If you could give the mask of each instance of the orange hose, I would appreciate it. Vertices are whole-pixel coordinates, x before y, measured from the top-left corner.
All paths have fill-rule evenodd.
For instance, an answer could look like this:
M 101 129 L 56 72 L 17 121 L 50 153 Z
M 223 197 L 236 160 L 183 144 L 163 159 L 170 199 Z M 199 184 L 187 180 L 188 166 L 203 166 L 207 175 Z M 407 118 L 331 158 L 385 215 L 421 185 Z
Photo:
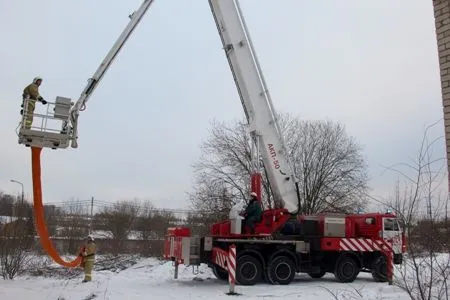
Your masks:
M 79 255 L 75 260 L 68 262 L 64 261 L 57 252 L 52 243 L 50 239 L 46 224 L 45 223 L 44 212 L 42 200 L 41 175 L 41 171 L 40 156 L 42 148 L 31 147 L 32 153 L 32 175 L 33 185 L 34 207 L 35 226 L 40 237 L 40 241 L 41 245 L 46 251 L 50 257 L 52 257 L 55 262 L 65 267 L 74 268 L 80 265 L 82 259 Z

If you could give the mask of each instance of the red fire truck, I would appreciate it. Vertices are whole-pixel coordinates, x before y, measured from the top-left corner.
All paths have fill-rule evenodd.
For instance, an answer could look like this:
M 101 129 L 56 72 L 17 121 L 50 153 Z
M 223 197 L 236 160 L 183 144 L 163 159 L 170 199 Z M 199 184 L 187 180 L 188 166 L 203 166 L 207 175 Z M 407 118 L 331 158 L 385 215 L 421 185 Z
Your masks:
M 371 272 L 376 281 L 385 281 L 391 261 L 397 264 L 402 263 L 402 255 L 405 251 L 405 240 L 395 216 L 391 214 L 361 214 L 349 215 L 327 214 L 303 216 L 299 214 L 301 207 L 298 185 L 276 117 L 276 113 L 237 0 L 209 0 L 209 3 L 248 123 L 253 142 L 253 171 L 251 179 L 251 189 L 261 201 L 261 160 L 270 186 L 273 198 L 283 204 L 281 208 L 265 210 L 254 232 L 249 234 L 242 230 L 242 220 L 237 214 L 231 215 L 230 219 L 213 225 L 208 236 L 192 236 L 189 228 L 169 228 L 165 243 L 164 258 L 174 261 L 177 269 L 179 264 L 192 265 L 206 264 L 210 266 L 218 278 L 226 279 L 228 267 L 228 251 L 231 245 L 232 258 L 236 250 L 235 278 L 239 284 L 250 285 L 264 279 L 272 283 L 289 284 L 297 272 L 304 272 L 317 279 L 328 272 L 333 273 L 340 282 L 352 282 L 361 271 Z M 48 120 L 62 120 L 62 129 L 50 129 L 43 125 L 38 129 L 26 128 L 24 111 L 19 136 L 19 143 L 35 147 L 66 148 L 70 145 L 74 148 L 78 148 L 78 116 L 86 107 L 86 103 L 125 43 L 154 0 L 144 0 L 139 9 L 129 16 L 130 21 L 88 83 L 75 104 L 69 98 L 57 97 L 53 114 L 48 111 L 46 115 L 34 115 Z
M 390 263 L 400 264 L 405 247 L 405 239 L 395 215 L 388 213 L 341 215 L 337 214 L 299 215 L 301 207 L 298 184 L 288 158 L 286 149 L 269 93 L 257 59 L 237 0 L 209 0 L 210 7 L 242 102 L 254 143 L 254 167 L 251 181 L 253 190 L 261 200 L 261 173 L 259 169 L 259 161 L 263 162 L 274 198 L 280 200 L 284 207 L 265 210 L 252 235 L 242 231 L 242 219 L 236 215 L 227 220 L 214 224 L 208 236 L 192 236 L 189 228 L 169 228 L 165 242 L 164 259 L 175 261 L 176 277 L 179 264 L 191 265 L 208 264 L 218 278 L 227 279 L 228 248 L 232 245 L 236 248 L 235 279 L 240 285 L 252 285 L 262 280 L 275 284 L 289 284 L 297 272 L 303 272 L 314 278 L 319 278 L 328 272 L 333 273 L 339 282 L 352 282 L 360 272 L 371 272 L 375 281 L 387 281 Z
M 213 271 L 216 277 L 224 280 L 228 279 L 227 268 L 228 247 L 233 244 L 236 246 L 237 257 L 236 262 L 236 281 L 242 285 L 252 285 L 264 280 L 274 284 L 290 284 L 296 273 L 303 272 L 314 278 L 320 278 L 328 272 L 333 273 L 339 282 L 352 282 L 360 272 L 371 272 L 375 281 L 388 281 L 388 262 L 391 258 L 394 264 L 402 264 L 402 255 L 405 251 L 405 238 L 401 231 L 396 217 L 390 213 L 382 213 L 347 215 L 326 214 L 293 218 L 283 209 L 265 211 L 263 219 L 257 226 L 257 234 L 252 235 L 241 233 L 241 219 L 233 219 L 212 225 L 210 236 L 201 237 L 191 236 L 189 228 L 169 228 L 165 244 L 165 258 L 174 261 L 177 268 L 179 264 L 192 265 L 207 264 Z M 266 234 L 260 232 L 272 232 Z

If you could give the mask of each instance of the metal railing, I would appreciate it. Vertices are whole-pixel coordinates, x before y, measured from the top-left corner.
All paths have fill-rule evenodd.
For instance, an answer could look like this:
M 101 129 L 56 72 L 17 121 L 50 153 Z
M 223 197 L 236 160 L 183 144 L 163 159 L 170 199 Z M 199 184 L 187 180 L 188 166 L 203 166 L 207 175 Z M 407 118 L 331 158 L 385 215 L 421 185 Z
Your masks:
M 28 148 L 29 146 L 42 147 L 50 147 L 54 149 L 59 148 L 67 148 L 71 140 L 70 129 L 68 133 L 67 125 L 70 113 L 70 109 L 73 104 L 70 99 L 62 97 L 57 97 L 55 102 L 47 102 L 46 104 L 42 104 L 37 101 L 26 99 L 23 101 L 22 116 L 20 123 L 16 130 L 16 132 L 19 138 L 19 144 L 25 144 Z M 45 108 L 44 108 L 40 105 L 45 105 Z
M 24 104 L 21 123 L 20 124 L 20 129 L 31 130 L 35 131 L 44 132 L 61 133 L 63 126 L 64 122 L 68 120 L 69 114 L 70 105 L 67 105 L 67 113 L 61 112 L 61 107 L 65 106 L 64 104 L 55 102 L 47 102 L 45 112 L 43 113 L 36 112 L 41 104 L 37 101 L 27 99 L 22 103 Z M 33 101 L 35 106 L 34 111 L 29 111 L 30 107 L 29 102 Z M 27 126 L 27 120 L 31 120 L 32 118 L 32 122 L 31 126 Z

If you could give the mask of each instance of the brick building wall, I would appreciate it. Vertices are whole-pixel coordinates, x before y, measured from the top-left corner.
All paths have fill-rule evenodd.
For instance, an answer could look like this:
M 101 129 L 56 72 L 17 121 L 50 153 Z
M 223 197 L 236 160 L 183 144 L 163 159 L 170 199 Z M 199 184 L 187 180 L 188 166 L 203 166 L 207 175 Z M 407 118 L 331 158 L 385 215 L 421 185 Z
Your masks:
M 450 0 L 433 0 L 436 33 L 439 59 L 441 83 L 441 91 L 442 95 L 444 119 L 447 159 L 448 170 L 450 170 Z

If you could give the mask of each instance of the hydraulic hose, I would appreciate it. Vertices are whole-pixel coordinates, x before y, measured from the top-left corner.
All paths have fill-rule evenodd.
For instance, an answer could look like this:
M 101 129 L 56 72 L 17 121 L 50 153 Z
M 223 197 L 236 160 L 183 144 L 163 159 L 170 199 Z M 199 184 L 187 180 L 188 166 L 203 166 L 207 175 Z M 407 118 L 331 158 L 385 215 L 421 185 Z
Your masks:
M 45 221 L 44 215 L 44 211 L 42 199 L 41 172 L 40 156 L 42 148 L 35 147 L 31 147 L 32 155 L 32 169 L 33 191 L 34 210 L 35 226 L 38 234 L 40 238 L 40 243 L 42 247 L 55 262 L 65 267 L 70 268 L 74 268 L 79 266 L 81 262 L 82 258 L 79 256 L 72 261 L 67 262 L 62 259 L 53 245 L 49 235 Z

